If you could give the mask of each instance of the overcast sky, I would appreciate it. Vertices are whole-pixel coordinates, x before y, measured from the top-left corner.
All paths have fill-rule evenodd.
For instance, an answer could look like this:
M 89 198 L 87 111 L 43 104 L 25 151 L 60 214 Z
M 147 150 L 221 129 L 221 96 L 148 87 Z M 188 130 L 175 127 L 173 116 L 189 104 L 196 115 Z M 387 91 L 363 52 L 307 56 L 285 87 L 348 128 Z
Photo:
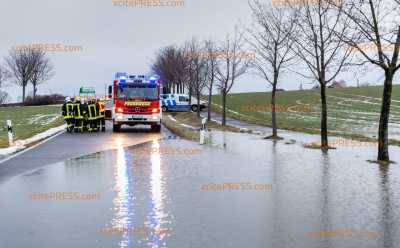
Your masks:
M 80 86 L 94 86 L 100 92 L 104 92 L 105 84 L 111 84 L 115 72 L 124 71 L 140 74 L 148 72 L 155 53 L 161 47 L 173 44 L 181 44 L 192 37 L 223 39 L 227 32 L 231 32 L 238 21 L 248 25 L 252 19 L 247 0 L 185 0 L 184 7 L 121 7 L 113 6 L 112 0 L 36 0 L 32 1 L 22 0 L 0 0 L 1 13 L 0 18 L 1 27 L 0 50 L 1 64 L 11 47 L 23 44 L 34 44 L 39 43 L 73 45 L 82 46 L 82 52 L 54 52 L 48 54 L 55 66 L 56 76 L 39 88 L 39 94 L 58 93 L 70 95 L 77 94 Z M 239 79 L 233 90 L 234 92 L 257 91 L 268 91 L 267 83 L 253 75 L 248 75 Z M 282 79 L 281 88 L 292 89 L 298 89 L 300 82 L 308 81 L 293 74 L 289 74 Z M 14 100 L 22 95 L 20 89 L 12 86 L 6 88 Z M 376 73 L 368 77 L 370 82 L 381 78 L 380 73 Z M 345 80 L 355 85 L 355 81 L 343 76 Z

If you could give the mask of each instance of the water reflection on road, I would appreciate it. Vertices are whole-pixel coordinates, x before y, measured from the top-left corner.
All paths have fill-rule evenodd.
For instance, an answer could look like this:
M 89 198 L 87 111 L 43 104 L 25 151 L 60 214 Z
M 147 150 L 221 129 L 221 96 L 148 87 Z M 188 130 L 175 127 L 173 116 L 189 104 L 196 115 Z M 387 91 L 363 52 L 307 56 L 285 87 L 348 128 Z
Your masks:
M 346 147 L 324 153 L 318 150 L 304 149 L 301 144 L 283 141 L 276 142 L 261 139 L 258 135 L 216 133 L 212 136 L 215 144 L 210 146 L 201 146 L 193 142 L 177 139 L 157 139 L 139 146 L 125 147 L 121 144 L 113 150 L 93 154 L 42 168 L 8 181 L 0 189 L 0 220 L 0 240 L 8 247 L 64 247 L 207 247 L 344 248 L 362 247 L 369 248 L 395 248 L 400 242 L 400 172 L 398 165 L 380 166 L 366 162 L 376 151 L 375 147 Z M 33 201 L 25 196 L 30 192 L 101 192 L 101 198 L 95 201 L 71 201 L 67 200 Z M 267 190 L 256 190 L 225 187 L 226 183 L 256 183 L 273 185 Z M 400 163 L 398 148 L 391 148 L 392 159 Z M 182 151 L 189 148 L 199 152 L 186 153 Z
M 148 164 L 151 169 L 150 181 L 150 197 L 148 213 L 144 222 L 140 223 L 135 220 L 135 201 L 140 201 L 140 196 L 145 192 L 137 192 L 135 196 L 134 183 L 142 173 L 135 170 L 134 165 L 135 155 L 130 152 L 124 147 L 119 147 L 116 152 L 116 163 L 114 167 L 114 178 L 115 185 L 113 189 L 116 193 L 114 200 L 113 198 L 115 216 L 111 222 L 112 230 L 122 230 L 122 236 L 118 247 L 132 247 L 135 235 L 146 235 L 144 241 L 137 238 L 141 243 L 145 242 L 150 247 L 165 247 L 165 243 L 164 239 L 167 234 L 162 227 L 163 222 L 168 216 L 164 213 L 163 202 L 165 199 L 165 193 L 163 187 L 163 180 L 161 166 L 161 158 L 159 153 L 151 153 L 149 161 L 140 161 Z M 151 144 L 151 148 L 159 151 L 160 145 L 158 140 L 154 140 Z

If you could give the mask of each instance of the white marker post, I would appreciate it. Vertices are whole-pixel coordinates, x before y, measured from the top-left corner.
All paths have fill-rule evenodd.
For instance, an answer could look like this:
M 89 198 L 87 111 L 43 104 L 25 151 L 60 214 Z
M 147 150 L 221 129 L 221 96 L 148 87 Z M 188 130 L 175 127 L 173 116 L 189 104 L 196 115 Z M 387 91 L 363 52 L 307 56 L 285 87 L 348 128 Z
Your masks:
M 7 120 L 7 126 L 8 134 L 9 142 L 9 146 L 12 146 L 13 144 L 13 133 L 12 126 L 12 122 L 11 120 Z
M 205 144 L 205 137 L 207 129 L 206 128 L 206 124 L 207 120 L 208 119 L 204 118 L 202 120 L 202 126 L 200 132 L 200 144 Z

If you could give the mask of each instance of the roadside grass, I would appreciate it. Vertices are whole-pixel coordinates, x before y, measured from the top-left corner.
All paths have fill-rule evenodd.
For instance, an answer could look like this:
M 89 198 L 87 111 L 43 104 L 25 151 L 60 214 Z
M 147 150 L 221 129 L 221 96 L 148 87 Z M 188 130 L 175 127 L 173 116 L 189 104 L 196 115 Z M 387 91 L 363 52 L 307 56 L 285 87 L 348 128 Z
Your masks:
M 197 117 L 196 113 L 190 112 L 170 112 L 168 113 L 164 113 L 163 116 L 162 121 L 165 126 L 177 135 L 190 140 L 198 141 L 200 137 L 199 130 L 201 127 L 202 118 Z M 238 132 L 241 131 L 237 128 L 229 126 L 222 127 L 221 125 L 215 122 L 211 121 L 207 125 L 207 129 L 216 129 L 224 131 Z M 196 129 L 191 129 L 186 127 L 179 124 L 184 124 L 192 127 Z M 171 119 L 167 116 L 170 116 L 178 122 L 176 122 Z
M 0 148 L 8 147 L 8 135 L 6 125 L 6 120 L 12 120 L 13 126 L 14 136 L 14 140 L 30 138 L 36 134 L 43 132 L 51 128 L 56 127 L 62 125 L 64 121 L 61 115 L 61 106 L 53 105 L 48 106 L 34 106 L 12 107 L 0 107 Z
M 328 117 L 328 126 L 329 134 L 333 136 L 339 136 L 366 141 L 371 141 L 376 139 L 378 127 L 380 110 L 381 98 L 383 90 L 382 86 L 373 86 L 369 87 L 332 89 L 327 89 Z M 278 110 L 277 114 L 278 128 L 283 129 L 315 134 L 319 134 L 320 130 L 320 114 L 321 110 L 320 103 L 319 90 L 306 90 L 302 91 L 291 91 L 277 92 L 277 100 Z M 258 93 L 248 93 L 230 94 L 227 99 L 227 116 L 247 122 L 265 126 L 271 126 L 271 108 L 270 106 L 271 92 L 260 92 Z M 400 85 L 393 86 L 390 122 L 389 127 L 391 134 L 400 135 Z M 221 95 L 214 95 L 212 101 L 213 101 L 212 110 L 221 113 Z M 400 140 L 391 140 L 391 144 L 400 145 Z

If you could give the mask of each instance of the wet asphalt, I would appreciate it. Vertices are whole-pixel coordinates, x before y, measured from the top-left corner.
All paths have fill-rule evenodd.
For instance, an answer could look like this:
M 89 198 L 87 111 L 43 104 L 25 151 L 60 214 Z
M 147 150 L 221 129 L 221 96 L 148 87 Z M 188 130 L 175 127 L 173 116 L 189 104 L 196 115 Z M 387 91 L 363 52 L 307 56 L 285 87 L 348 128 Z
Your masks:
M 398 148 L 391 147 L 392 159 L 398 163 L 390 166 L 380 166 L 366 161 L 374 157 L 376 150 L 374 146 L 346 146 L 324 153 L 319 150 L 305 149 L 302 143 L 318 140 L 318 136 L 282 131 L 283 141 L 264 140 L 262 135 L 213 131 L 208 146 L 180 139 L 164 128 L 162 134 L 157 134 L 140 130 L 131 130 L 117 134 L 111 133 L 82 136 L 67 136 L 63 134 L 38 147 L 0 165 L 0 230 L 0 247 L 204 247 L 341 248 L 397 248 L 400 241 L 400 172 L 400 153 Z M 71 144 L 57 150 L 60 154 L 49 156 L 57 144 Z M 21 167 L 20 173 L 12 172 L 12 168 Z M 98 144 L 92 148 L 85 148 L 91 144 Z
M 76 133 L 70 134 L 65 132 L 34 148 L 0 164 L 0 184 L 8 179 L 25 172 L 46 165 L 93 153 L 116 148 L 122 146 L 130 146 L 172 135 L 164 126 L 161 133 L 152 132 L 147 126 L 140 126 L 132 128 L 126 127 L 118 133 L 112 133 L 112 126 L 110 122 L 106 122 L 107 128 L 105 133 L 100 132 L 96 133 L 86 133 L 82 134 Z

